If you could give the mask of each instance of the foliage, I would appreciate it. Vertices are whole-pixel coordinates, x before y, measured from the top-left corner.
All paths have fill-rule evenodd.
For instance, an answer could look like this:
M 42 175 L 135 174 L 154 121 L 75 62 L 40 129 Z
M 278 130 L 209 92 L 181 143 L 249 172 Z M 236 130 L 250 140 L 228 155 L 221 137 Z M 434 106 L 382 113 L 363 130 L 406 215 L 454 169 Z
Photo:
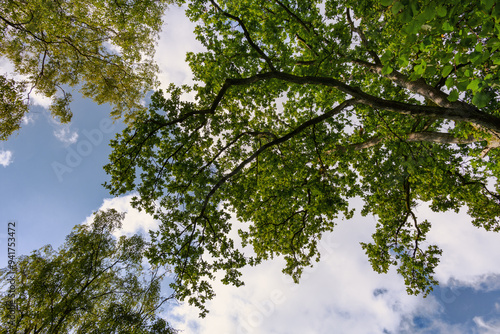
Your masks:
M 8 136 L 19 129 L 23 117 L 28 111 L 28 106 L 23 101 L 22 93 L 24 90 L 24 85 L 11 79 L 8 79 L 4 76 L 0 75 L 0 140 L 6 140 Z
M 123 215 L 113 210 L 96 213 L 92 225 L 77 225 L 71 234 L 67 236 L 65 244 L 56 252 L 48 245 L 32 253 L 17 260 L 14 273 L 15 309 L 15 320 L 13 328 L 8 328 L 10 314 L 8 305 L 12 297 L 4 292 L 1 296 L 2 331 L 8 329 L 10 333 L 135 333 L 166 334 L 175 332 L 160 318 L 155 315 L 162 304 L 170 298 L 160 297 L 160 285 L 162 277 L 156 269 L 147 276 L 141 264 L 146 244 L 142 237 L 135 235 L 129 238 L 125 237 L 116 240 L 111 234 L 115 229 L 120 228 Z M 5 286 L 10 275 L 6 268 L 1 273 L 1 281 Z
M 214 296 L 209 282 L 219 270 L 225 274 L 222 282 L 241 285 L 239 269 L 279 255 L 287 261 L 284 271 L 298 281 L 303 269 L 319 259 L 317 244 L 324 233 L 332 231 L 340 219 L 353 217 L 349 199 L 360 197 L 364 202 L 362 215 L 374 215 L 378 221 L 372 242 L 362 244 L 375 271 L 385 274 L 393 264 L 406 281 L 408 294 L 429 293 L 437 282 L 432 276 L 442 250 L 425 241 L 432 222 L 419 220 L 415 208 L 424 201 L 435 211 L 467 209 L 474 225 L 493 231 L 500 231 L 500 121 L 498 92 L 500 56 L 500 7 L 491 0 L 457 2 L 370 0 L 353 1 L 233 0 L 193 0 L 187 13 L 198 25 L 195 32 L 207 51 L 187 54 L 197 84 L 192 87 L 171 87 L 165 94 L 155 93 L 148 110 L 112 143 L 111 163 L 105 167 L 112 180 L 106 185 L 116 196 L 135 189 L 140 194 L 132 203 L 161 220 L 160 230 L 152 233 L 154 242 L 147 255 L 152 262 L 175 268 L 177 296 L 199 306 L 205 315 L 204 301 Z M 235 230 L 245 245 L 252 246 L 253 254 L 236 247 Z M 182 94 L 195 94 L 195 102 L 182 101 Z M 242 225 L 229 219 L 233 212 Z
M 154 52 L 154 43 L 162 24 L 161 17 L 169 0 L 156 1 L 148 0 L 119 1 L 113 0 L 89 0 L 83 1 L 65 0 L 47 1 L 43 0 L 13 1 L 1 1 L 0 12 L 0 55 L 7 58 L 14 66 L 16 73 L 27 77 L 25 84 L 29 84 L 29 91 L 23 91 L 28 97 L 33 90 L 54 99 L 50 108 L 53 116 L 62 122 L 68 122 L 72 115 L 69 106 L 71 95 L 66 90 L 65 86 L 78 87 L 84 96 L 93 98 L 98 104 L 111 103 L 114 107 L 112 114 L 117 117 L 123 114 L 130 118 L 138 110 L 142 109 L 141 100 L 149 90 L 155 87 L 157 67 L 152 60 Z M 2 123 L 6 120 L 16 126 L 1 126 L 0 138 L 5 139 L 14 131 L 19 128 L 19 115 L 27 112 L 27 106 L 17 103 L 10 105 L 11 109 L 2 109 Z M 3 85 L 2 93 L 9 87 L 12 95 L 19 90 L 13 90 L 13 85 Z

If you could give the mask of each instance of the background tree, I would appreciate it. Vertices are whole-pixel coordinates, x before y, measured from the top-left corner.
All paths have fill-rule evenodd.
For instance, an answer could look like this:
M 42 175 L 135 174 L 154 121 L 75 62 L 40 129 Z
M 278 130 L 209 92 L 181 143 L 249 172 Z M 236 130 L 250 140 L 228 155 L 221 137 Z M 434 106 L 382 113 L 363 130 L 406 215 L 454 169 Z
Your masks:
M 157 316 L 160 308 L 170 297 L 165 298 L 160 295 L 160 284 L 163 277 L 156 268 L 147 274 L 142 265 L 144 249 L 146 244 L 142 237 L 135 235 L 129 238 L 122 236 L 118 241 L 110 234 L 120 226 L 124 215 L 112 210 L 96 213 L 92 225 L 77 225 L 62 247 L 55 253 L 49 245 L 17 260 L 14 273 L 15 295 L 15 320 L 12 328 L 7 327 L 11 324 L 9 310 L 11 298 L 5 291 L 1 296 L 1 328 L 11 333 L 132 333 L 168 334 L 177 332 L 168 326 L 165 321 Z M 7 269 L 2 269 L 0 279 L 5 286 L 10 275 Z
M 345 1 L 241 0 L 234 1 L 192 0 L 187 15 L 199 24 L 195 32 L 207 51 L 187 54 L 197 84 L 193 87 L 171 87 L 165 96 L 160 92 L 154 95 L 148 111 L 111 143 L 114 148 L 107 170 L 112 180 L 106 185 L 114 195 L 136 190 L 139 194 L 133 203 L 162 221 L 159 231 L 152 233 L 154 242 L 147 255 L 154 263 L 172 266 L 177 276 L 174 285 L 180 299 L 186 298 L 203 309 L 205 300 L 214 296 L 209 282 L 219 270 L 224 272 L 223 283 L 242 284 L 239 269 L 279 255 L 287 261 L 284 271 L 298 281 L 304 267 L 319 259 L 317 244 L 324 232 L 332 231 L 340 219 L 353 217 L 349 199 L 356 197 L 363 199 L 362 215 L 374 215 L 378 221 L 372 242 L 362 244 L 375 271 L 386 272 L 393 264 L 405 279 L 408 293 L 426 295 L 437 282 L 432 276 L 442 250 L 425 242 L 432 222 L 419 219 L 414 208 L 426 201 L 435 212 L 466 208 L 474 225 L 493 231 L 500 231 L 500 173 L 499 54 L 500 6 L 493 1 L 406 1 L 380 0 Z M 244 254 L 229 233 L 237 229 L 244 245 L 251 245 L 254 253 Z M 195 103 L 181 101 L 181 94 L 188 92 L 196 94 Z M 229 214 L 234 213 L 242 224 L 233 226 Z
M 25 89 L 25 84 L 11 79 L 8 79 L 4 76 L 0 75 L 0 140 L 5 140 L 15 131 L 19 129 L 23 117 L 29 110 L 27 104 L 23 102 L 23 97 L 22 93 Z
M 118 1 L 112 0 L 88 0 L 84 1 L 62 0 L 48 1 L 42 0 L 14 1 L 0 1 L 0 55 L 7 58 L 14 66 L 15 73 L 26 76 L 25 89 L 19 84 L 2 85 L 2 94 L 16 97 L 8 106 L 4 103 L 0 112 L 0 139 L 5 139 L 20 127 L 20 116 L 26 114 L 30 93 L 34 91 L 54 99 L 50 107 L 53 116 L 62 122 L 68 122 L 72 115 L 69 106 L 71 96 L 66 87 L 79 87 L 83 96 L 93 98 L 98 104 L 109 103 L 113 105 L 112 115 L 116 117 L 125 114 L 128 118 L 132 117 L 135 111 L 142 108 L 141 101 L 147 92 L 156 87 L 156 74 L 158 69 L 153 60 L 155 41 L 161 28 L 163 12 L 170 0 L 155 1 L 151 0 Z M 7 79 L 1 76 L 3 83 Z

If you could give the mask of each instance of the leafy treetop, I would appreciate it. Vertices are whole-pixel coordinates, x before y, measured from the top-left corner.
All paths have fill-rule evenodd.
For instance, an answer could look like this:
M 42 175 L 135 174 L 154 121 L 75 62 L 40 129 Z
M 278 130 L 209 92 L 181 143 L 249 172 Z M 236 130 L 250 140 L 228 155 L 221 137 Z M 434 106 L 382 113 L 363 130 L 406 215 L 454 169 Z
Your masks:
M 69 106 L 72 97 L 65 86 L 78 87 L 85 97 L 92 97 L 98 104 L 109 103 L 114 107 L 112 115 L 117 117 L 123 114 L 132 119 L 135 112 L 143 108 L 141 101 L 147 92 L 156 87 L 156 73 L 158 69 L 153 60 L 155 41 L 162 24 L 162 14 L 170 0 L 155 1 L 151 0 L 131 1 L 117 0 L 87 0 L 83 1 L 65 0 L 50 1 L 38 0 L 28 1 L 3 1 L 0 10 L 0 55 L 11 61 L 16 73 L 28 77 L 23 85 L 6 84 L 5 76 L 0 76 L 2 82 L 0 94 L 11 97 L 10 103 L 2 108 L 0 119 L 0 140 L 5 140 L 20 127 L 20 120 L 27 111 L 25 99 L 34 90 L 54 100 L 50 107 L 53 116 L 62 122 L 68 122 L 72 115 Z
M 110 234 L 120 226 L 124 215 L 112 210 L 96 213 L 92 225 L 77 225 L 71 234 L 67 236 L 65 244 L 56 252 L 48 245 L 27 256 L 16 259 L 13 271 L 15 279 L 11 280 L 12 272 L 7 268 L 0 270 L 0 282 L 8 289 L 0 294 L 0 315 L 2 320 L 0 327 L 4 333 L 115 333 L 146 334 L 172 334 L 176 332 L 162 319 L 158 317 L 159 309 L 170 297 L 165 298 L 160 295 L 160 284 L 164 275 L 154 268 L 148 275 L 141 264 L 146 244 L 143 238 L 137 235 L 128 238 L 124 236 L 117 240 Z M 9 289 L 13 285 L 14 300 Z
M 414 208 L 426 201 L 434 211 L 458 210 L 466 207 L 474 225 L 493 231 L 500 231 L 500 120 L 498 94 L 500 55 L 500 6 L 493 1 L 422 1 L 364 0 L 358 1 L 228 0 L 191 0 L 186 14 L 198 24 L 195 33 L 207 51 L 187 54 L 197 84 L 192 87 L 171 87 L 165 94 L 155 93 L 148 111 L 112 142 L 111 163 L 105 167 L 112 180 L 106 185 L 114 195 L 138 190 L 133 204 L 161 220 L 160 230 L 152 233 L 154 242 L 147 255 L 153 263 L 171 266 L 175 272 L 177 296 L 199 306 L 205 315 L 204 301 L 214 296 L 209 282 L 219 270 L 225 273 L 222 282 L 241 285 L 239 269 L 279 255 L 287 261 L 284 271 L 298 281 L 303 269 L 319 259 L 317 244 L 324 232 L 332 231 L 340 219 L 353 217 L 349 200 L 357 196 L 365 202 L 361 212 L 379 219 L 372 243 L 362 244 L 375 271 L 386 273 L 393 264 L 405 280 L 409 294 L 428 293 L 437 282 L 432 276 L 442 250 L 425 241 L 432 222 L 419 219 Z M 230 232 L 237 229 L 244 245 L 251 245 L 254 253 L 248 254 L 236 246 Z M 182 101 L 182 94 L 192 92 L 197 97 L 195 102 Z M 229 214 L 234 213 L 242 224 L 234 226 Z

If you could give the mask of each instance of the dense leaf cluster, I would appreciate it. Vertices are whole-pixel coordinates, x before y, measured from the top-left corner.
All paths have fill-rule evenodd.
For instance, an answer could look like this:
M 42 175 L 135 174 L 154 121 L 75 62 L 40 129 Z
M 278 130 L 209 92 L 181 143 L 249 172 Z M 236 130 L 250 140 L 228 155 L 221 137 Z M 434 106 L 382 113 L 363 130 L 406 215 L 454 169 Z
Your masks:
M 2 95 L 16 95 L 9 105 L 1 109 L 0 124 L 0 139 L 5 139 L 20 127 L 19 114 L 25 115 L 31 92 L 35 91 L 45 96 L 54 98 L 50 108 L 53 116 L 61 122 L 68 122 L 72 115 L 69 105 L 71 101 L 71 95 L 68 91 L 68 87 L 79 87 L 82 94 L 100 104 L 109 102 L 114 107 L 112 115 L 116 117 L 124 115 L 132 119 L 135 112 L 143 108 L 141 101 L 147 92 L 156 87 L 156 74 L 158 69 L 152 60 L 156 38 L 162 24 L 162 15 L 169 1 L 159 1 L 143 0 L 139 1 L 93 0 L 82 1 L 64 0 L 47 1 L 43 0 L 15 1 L 0 1 L 0 56 L 7 58 L 14 66 L 15 73 L 26 76 L 24 88 L 17 85 L 1 85 Z

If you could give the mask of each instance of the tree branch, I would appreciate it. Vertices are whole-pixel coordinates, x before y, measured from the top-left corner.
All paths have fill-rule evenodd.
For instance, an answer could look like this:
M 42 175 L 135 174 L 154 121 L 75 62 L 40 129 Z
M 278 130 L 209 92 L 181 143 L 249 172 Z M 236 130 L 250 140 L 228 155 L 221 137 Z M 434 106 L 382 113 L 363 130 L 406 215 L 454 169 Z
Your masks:
M 238 173 L 247 165 L 262 153 L 262 152 L 271 147 L 287 141 L 309 127 L 319 123 L 339 113 L 344 109 L 356 103 L 355 99 L 351 99 L 343 102 L 343 103 L 331 110 L 321 115 L 307 121 L 303 123 L 296 128 L 285 135 L 265 144 L 256 151 L 249 157 L 243 161 L 234 169 L 229 173 L 223 176 L 212 188 L 205 198 L 201 211 L 197 218 L 197 219 L 203 216 L 209 201 L 215 192 L 230 178 Z
M 440 144 L 469 144 L 485 140 L 487 139 L 477 139 L 470 135 L 468 138 L 457 138 L 452 135 L 448 133 L 434 132 L 415 132 L 413 133 L 409 133 L 403 140 L 407 142 L 428 142 Z M 386 141 L 385 139 L 377 136 L 374 136 L 365 141 L 361 143 L 352 144 L 345 146 L 339 145 L 333 150 L 325 151 L 330 154 L 336 151 L 344 152 L 350 150 L 361 150 L 369 148 L 377 145 Z
M 256 75 L 252 77 L 243 80 L 249 80 L 254 77 L 254 81 L 270 79 L 277 79 L 298 84 L 311 84 L 328 86 L 333 87 L 355 98 L 357 103 L 360 103 L 376 109 L 391 111 L 407 115 L 433 117 L 457 121 L 470 122 L 492 130 L 496 132 L 500 132 L 500 117 L 495 116 L 481 111 L 473 106 L 463 103 L 454 103 L 452 107 L 427 106 L 411 104 L 391 100 L 387 100 L 365 93 L 358 87 L 354 87 L 346 84 L 338 80 L 328 77 L 306 76 L 300 76 L 279 72 L 269 72 Z M 237 84 L 238 79 L 233 79 L 234 84 Z
M 306 25 L 304 21 L 302 20 L 295 14 L 286 6 L 280 1 L 278 0 L 273 0 L 281 7 L 292 17 L 303 26 L 306 31 L 309 32 L 310 30 L 310 28 Z
M 427 84 L 423 79 L 412 81 L 405 75 L 395 70 L 394 70 L 389 74 L 382 74 L 383 64 L 374 64 L 362 60 L 356 59 L 353 62 L 369 69 L 373 72 L 385 77 L 394 82 L 395 84 L 412 92 L 420 95 L 430 100 L 439 106 L 448 108 L 452 108 L 465 105 L 461 102 L 452 102 L 448 101 L 448 94 L 444 93 L 440 89 Z
M 355 26 L 350 16 L 350 13 L 348 7 L 346 10 L 346 16 L 349 23 L 353 32 L 356 32 L 359 36 L 363 45 L 366 47 L 367 51 L 369 54 L 373 59 L 373 60 L 376 64 L 381 66 L 382 64 L 378 56 L 374 51 L 369 49 L 368 45 L 368 41 L 365 36 L 362 30 Z
M 226 79 L 224 84 L 211 106 L 210 109 L 196 110 L 185 114 L 176 119 L 161 124 L 166 126 L 181 122 L 191 116 L 199 114 L 213 114 L 215 110 L 227 91 L 232 86 L 240 86 L 273 79 L 277 79 L 297 84 L 304 85 L 309 84 L 333 87 L 355 98 L 357 103 L 363 104 L 373 108 L 395 112 L 400 114 L 416 116 L 424 116 L 457 121 L 470 122 L 495 132 L 500 133 L 500 117 L 495 116 L 481 111 L 475 107 L 465 103 L 459 102 L 452 103 L 450 107 L 428 106 L 412 104 L 391 100 L 387 100 L 365 93 L 358 87 L 351 86 L 334 78 L 315 76 L 299 76 L 282 72 L 272 71 L 257 74 L 246 78 Z M 429 86 L 424 83 L 426 91 Z M 421 94 L 429 95 L 428 91 Z M 438 100 L 436 96 L 432 98 Z M 415 87 L 420 86 L 417 83 Z
M 270 59 L 253 41 L 245 25 L 242 20 L 238 17 L 231 14 L 221 9 L 221 8 L 214 0 L 210 0 L 210 1 L 214 7 L 218 10 L 225 16 L 238 22 L 238 23 L 241 27 L 243 30 L 246 39 L 253 49 L 259 54 L 262 59 L 264 59 L 267 64 L 272 71 L 276 70 Z

